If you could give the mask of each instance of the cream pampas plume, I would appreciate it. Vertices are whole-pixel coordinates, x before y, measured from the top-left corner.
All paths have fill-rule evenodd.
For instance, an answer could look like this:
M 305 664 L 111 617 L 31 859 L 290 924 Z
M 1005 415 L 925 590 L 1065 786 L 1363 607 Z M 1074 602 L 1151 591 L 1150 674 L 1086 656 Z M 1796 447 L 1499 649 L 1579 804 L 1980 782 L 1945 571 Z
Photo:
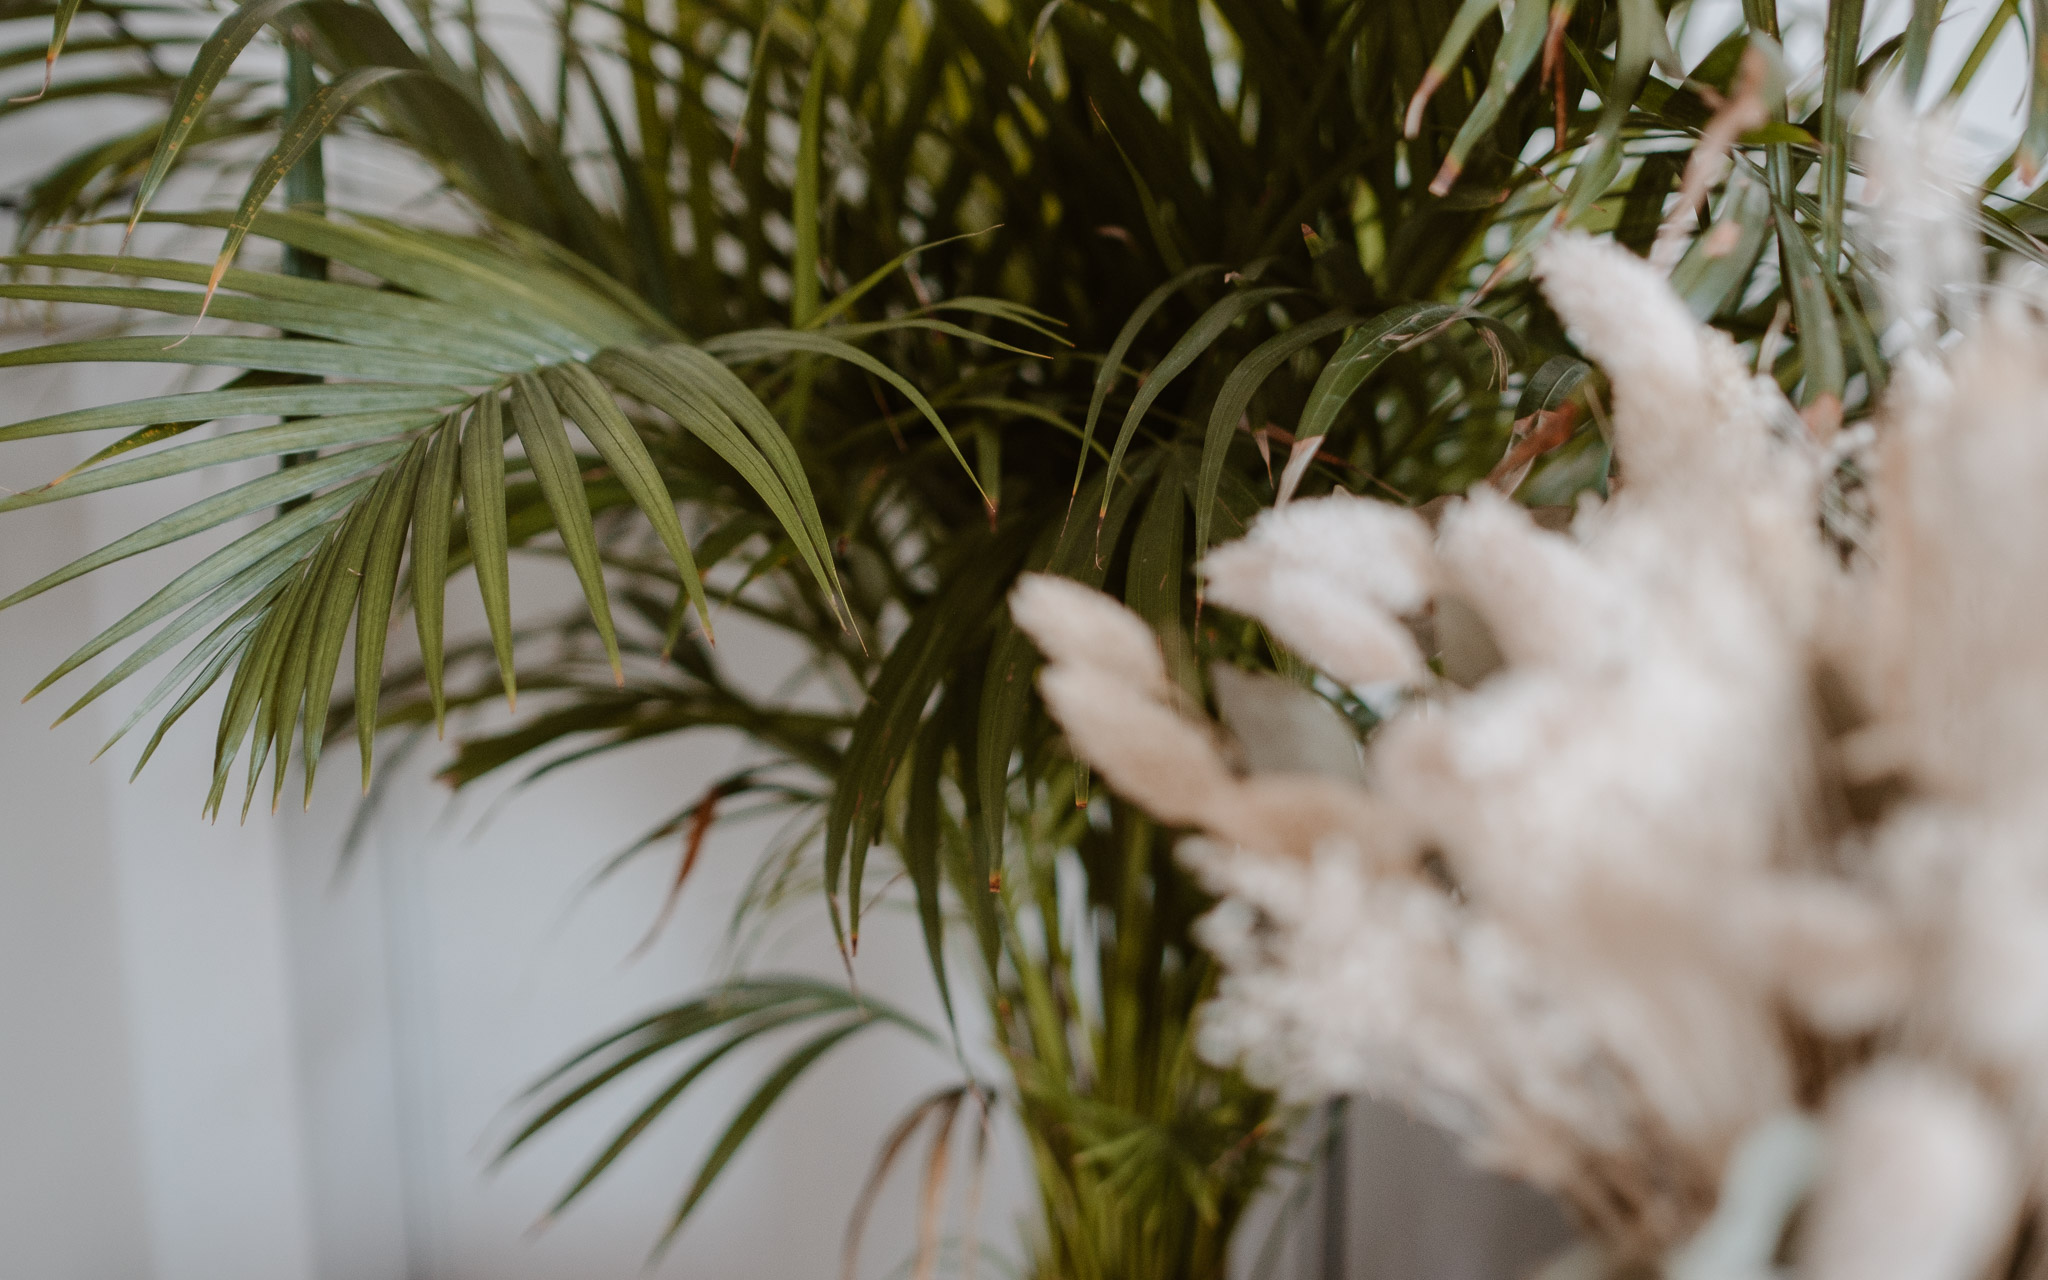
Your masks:
M 1340 680 L 1355 685 L 1418 679 L 1424 671 L 1422 655 L 1400 619 L 1423 609 L 1433 590 L 1428 528 L 1413 512 L 1364 499 L 1338 498 L 1292 504 L 1264 515 L 1245 539 L 1217 550 L 1204 563 L 1207 599 L 1225 607 L 1262 618 L 1286 644 Z
M 1141 621 L 1108 598 L 1064 579 L 1030 574 L 1013 592 L 1010 603 L 1013 619 L 1054 659 L 1040 678 L 1041 694 L 1082 758 L 1097 762 L 1109 783 L 1167 822 L 1219 831 L 1237 842 L 1270 853 L 1306 856 L 1321 842 L 1375 826 L 1373 807 L 1365 796 L 1321 777 L 1280 775 L 1242 780 L 1232 775 L 1208 727 L 1189 718 L 1175 706 L 1177 690 L 1169 684 L 1157 642 Z
M 1361 771 L 1300 771 L 1287 751 L 1232 751 L 1166 671 L 1144 625 L 1108 598 L 1066 581 L 1027 579 L 1012 609 L 1050 659 L 1040 686 L 1078 756 L 1158 817 L 1196 832 L 1182 853 L 1221 901 L 1200 931 L 1225 971 L 1202 1032 L 1205 1050 L 1300 1098 L 1354 1090 L 1397 1101 L 1455 1132 L 1474 1158 L 1548 1188 L 1570 1205 L 1614 1267 L 1654 1266 L 1681 1280 L 1754 1280 L 1774 1266 L 1782 1234 L 1813 1280 L 1975 1280 L 2013 1249 L 2048 1184 L 2048 682 L 2048 294 L 2035 279 L 2005 279 L 1975 305 L 1974 240 L 1958 216 L 1938 130 L 1894 121 L 1892 150 L 1873 158 L 1872 234 L 1891 256 L 1893 306 L 1911 344 L 1877 423 L 1875 534 L 1844 537 L 1828 475 L 1861 435 L 1819 442 L 1723 335 L 1697 324 L 1654 267 L 1611 243 L 1560 233 L 1535 259 L 1548 302 L 1613 385 L 1612 438 L 1625 483 L 1560 535 L 1488 489 L 1451 504 L 1433 532 L 1411 510 L 1348 495 L 1287 503 L 1202 563 L 1209 603 L 1249 616 L 1341 687 L 1400 685 L 1399 710 L 1366 741 Z M 1432 647 L 1467 631 L 1495 658 L 1455 684 L 1431 674 Z M 1228 675 L 1217 683 L 1226 720 L 1269 725 L 1311 721 L 1242 711 L 1246 696 L 1313 696 Z M 1946 350 L 1926 338 L 1938 321 L 1968 325 Z
M 2020 1193 L 2010 1145 L 1999 1118 L 1967 1083 L 1921 1066 L 1888 1063 L 1846 1083 L 1831 1108 L 1827 1164 L 1806 1251 L 1812 1280 L 1934 1280 L 1981 1275 L 2003 1247 Z

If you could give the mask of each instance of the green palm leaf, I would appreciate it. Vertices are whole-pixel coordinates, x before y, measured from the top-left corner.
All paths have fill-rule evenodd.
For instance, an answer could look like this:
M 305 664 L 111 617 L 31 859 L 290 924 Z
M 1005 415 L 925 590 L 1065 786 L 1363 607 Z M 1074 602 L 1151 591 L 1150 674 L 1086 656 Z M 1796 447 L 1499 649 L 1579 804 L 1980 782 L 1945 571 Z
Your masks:
M 790 442 L 747 384 L 705 351 L 671 341 L 592 282 L 594 275 L 526 257 L 512 243 L 470 240 L 388 224 L 268 214 L 244 221 L 255 233 L 378 275 L 379 285 L 308 280 L 158 260 L 68 255 L 20 256 L 17 265 L 61 272 L 120 272 L 201 287 L 181 290 L 61 283 L 0 285 L 5 296 L 198 316 L 216 285 L 215 316 L 270 326 L 293 337 L 96 338 L 0 353 L 0 363 L 20 365 L 89 359 L 221 364 L 332 380 L 308 385 L 239 385 L 46 416 L 0 428 L 5 439 L 131 427 L 135 432 L 48 484 L 0 501 L 0 509 L 39 505 L 253 459 L 321 453 L 317 461 L 244 482 L 123 538 L 14 592 L 10 606 L 109 563 L 311 496 L 316 504 L 274 518 L 197 566 L 64 662 L 40 688 L 204 598 L 118 665 L 78 705 L 97 698 L 287 574 L 296 585 L 265 597 L 244 646 L 225 662 L 235 675 L 216 762 L 217 781 L 246 742 L 253 767 L 282 760 L 302 723 L 309 787 L 338 658 L 354 618 L 357 682 L 377 682 L 397 586 L 408 565 L 433 684 L 440 682 L 440 585 L 457 561 L 449 555 L 457 477 L 465 497 L 464 560 L 476 566 L 508 694 L 514 686 L 508 551 L 550 528 L 561 536 L 616 666 L 618 644 L 590 512 L 603 486 L 617 483 L 654 528 L 689 600 L 709 623 L 709 601 L 676 509 L 662 429 L 631 417 L 615 398 L 622 392 L 704 439 L 762 496 L 828 600 L 838 600 L 837 567 L 807 479 Z M 729 358 L 757 363 L 796 351 L 818 351 L 874 368 L 873 358 L 838 337 L 757 332 L 728 347 Z M 509 391 L 514 435 L 539 491 L 509 523 L 502 399 Z M 374 699 L 359 699 L 356 725 L 367 767 L 376 724 Z M 279 422 L 193 435 L 198 425 L 277 414 Z M 571 421 L 594 449 L 597 472 L 579 458 Z M 173 220 L 205 226 L 214 216 L 177 215 Z

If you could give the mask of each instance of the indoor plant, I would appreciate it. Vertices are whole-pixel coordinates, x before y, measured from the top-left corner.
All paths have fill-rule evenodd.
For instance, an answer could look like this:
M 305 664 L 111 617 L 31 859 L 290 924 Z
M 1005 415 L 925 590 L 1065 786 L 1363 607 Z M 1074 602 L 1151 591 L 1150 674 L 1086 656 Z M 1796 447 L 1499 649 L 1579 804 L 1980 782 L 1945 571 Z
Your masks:
M 118 337 L 10 353 L 7 363 L 140 358 L 246 370 L 226 390 L 15 425 L 0 436 L 133 429 L 60 484 L 7 501 L 26 506 L 211 463 L 275 455 L 296 461 L 16 594 L 236 516 L 280 513 L 170 586 L 63 668 L 165 622 L 88 696 L 200 637 L 145 708 L 175 715 L 226 682 L 214 808 L 231 803 L 229 767 L 246 751 L 245 808 L 270 762 L 274 796 L 299 723 L 308 773 L 352 615 L 358 688 L 379 683 L 389 618 L 412 607 L 425 661 L 341 717 L 368 744 L 379 722 L 428 720 L 521 683 L 545 704 L 511 733 L 464 743 L 450 771 L 457 782 L 570 745 L 581 752 L 707 725 L 740 726 L 779 761 L 694 798 L 672 826 L 691 846 L 722 803 L 752 791 L 819 810 L 813 857 L 853 967 L 873 844 L 901 861 L 943 985 L 948 902 L 968 933 L 1042 1179 L 1047 1274 L 1209 1274 L 1277 1146 L 1270 1098 L 1194 1057 L 1187 1032 L 1209 972 L 1186 927 L 1203 902 L 1151 826 L 1079 777 L 1028 693 L 1034 657 L 997 609 L 1008 580 L 1028 565 L 1107 585 L 1172 635 L 1174 679 L 1199 697 L 1209 660 L 1298 670 L 1258 628 L 1200 606 L 1188 565 L 1284 485 L 1369 487 L 1417 504 L 1548 452 L 1524 499 L 1554 504 L 1605 478 L 1598 395 L 1522 271 L 1529 247 L 1561 221 L 1596 228 L 1648 252 L 1662 227 L 1694 312 L 1759 345 L 1817 423 L 1862 413 L 1884 374 L 1845 209 L 1850 94 L 1894 66 L 1917 83 L 1940 4 L 1918 4 L 1908 36 L 1864 53 L 1859 2 L 1834 5 L 1824 74 L 1785 97 L 1767 2 L 1691 68 L 1677 65 L 1663 4 L 1482 1 L 978 4 L 559 6 L 552 87 L 519 81 L 478 13 L 277 0 L 232 11 L 84 9 L 75 52 L 138 61 L 116 76 L 62 62 L 49 105 L 100 92 L 171 97 L 170 121 L 92 144 L 28 193 L 24 239 L 100 209 L 141 210 L 178 165 L 255 173 L 243 211 L 161 221 L 248 231 L 286 246 L 281 272 L 49 253 L 16 256 L 8 297 L 198 314 L 202 294 L 81 283 L 78 273 L 221 286 L 210 315 L 292 337 Z M 709 1049 L 806 1020 L 815 1032 L 734 1124 L 726 1156 L 793 1076 L 853 1029 L 890 1019 L 843 990 L 768 981 L 680 1005 L 573 1065 L 536 1116 L 699 1034 Z M 479 236 L 322 209 L 308 160 L 337 120 L 431 168 Z M 799 711 L 731 684 L 688 622 L 712 598 L 798 636 L 856 695 L 835 712 Z M 555 533 L 592 606 L 553 636 L 510 633 L 505 550 Z M 440 583 L 473 561 L 494 622 L 492 644 L 441 656 Z M 286 111 L 264 84 L 224 79 L 244 45 L 278 26 L 295 51 Z M 194 425 L 254 412 L 285 421 L 135 453 Z M 1060 862 L 1080 867 L 1088 937 L 1064 937 Z M 1956 82 L 1965 87 L 2015 6 L 2003 6 Z M 255 164 L 236 141 L 281 128 L 278 150 Z M 16 6 L 68 26 L 78 4 Z M 257 213 L 280 180 L 300 209 Z M 1329 690 L 1362 723 L 1372 708 Z M 1710 169 L 1736 143 L 1733 176 Z

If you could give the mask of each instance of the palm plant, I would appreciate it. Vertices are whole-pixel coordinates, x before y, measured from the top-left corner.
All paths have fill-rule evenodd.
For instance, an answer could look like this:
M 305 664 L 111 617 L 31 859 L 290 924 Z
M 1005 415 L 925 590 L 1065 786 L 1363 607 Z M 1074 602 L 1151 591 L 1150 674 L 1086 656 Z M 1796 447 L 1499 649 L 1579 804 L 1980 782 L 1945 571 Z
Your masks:
M 1869 250 L 1846 214 L 1855 95 L 1886 78 L 1921 91 L 1941 0 L 1919 0 L 1899 38 L 1865 40 L 1862 0 L 1835 0 L 1818 76 L 1786 84 L 1773 0 L 1745 0 L 1741 21 L 1691 67 L 1671 49 L 1676 6 L 1655 0 L 1033 0 L 674 0 L 564 0 L 544 7 L 551 77 L 521 77 L 489 13 L 369 0 L 11 0 L 0 14 L 45 25 L 0 62 L 56 68 L 49 92 L 9 114 L 119 94 L 165 105 L 146 125 L 89 142 L 23 192 L 7 298 L 197 319 L 188 336 L 112 333 L 0 353 L 0 365 L 142 360 L 231 371 L 217 386 L 10 424 L 0 440 L 102 430 L 125 433 L 51 484 L 0 501 L 12 509 L 256 458 L 284 462 L 15 591 L 3 608 L 116 560 L 236 522 L 242 530 L 62 662 L 39 689 L 141 636 L 66 715 L 163 659 L 170 663 L 122 731 L 156 717 L 143 762 L 198 699 L 223 685 L 210 811 L 282 792 L 295 747 L 308 790 L 326 743 L 354 727 L 366 782 L 381 727 L 458 725 L 450 780 L 552 768 L 655 736 L 737 727 L 759 752 L 642 842 L 680 842 L 679 888 L 710 823 L 747 795 L 806 817 L 757 878 L 759 904 L 805 882 L 821 889 L 852 977 L 880 850 L 897 864 L 950 1019 L 963 954 L 993 1019 L 1004 1079 L 966 1082 L 912 1113 L 946 1135 L 969 1100 L 1014 1106 L 1030 1139 L 1041 1196 L 1034 1275 L 1216 1277 L 1242 1210 L 1273 1170 L 1291 1117 L 1269 1096 L 1195 1054 L 1195 1015 L 1213 972 L 1189 931 L 1206 902 L 1170 858 L 1170 835 L 1092 785 L 1030 695 L 1035 653 L 1003 615 L 1004 590 L 1026 568 L 1108 587 L 1164 634 L 1175 679 L 1200 701 L 1212 662 L 1308 674 L 1253 623 L 1202 608 L 1191 565 L 1280 491 L 1370 487 L 1418 504 L 1492 476 L 1541 505 L 1608 482 L 1599 387 L 1525 277 L 1528 248 L 1559 225 L 1587 227 L 1664 258 L 1694 311 L 1747 343 L 1822 430 L 1865 415 L 1885 376 Z M 571 1201 L 727 1052 L 758 1037 L 809 1029 L 724 1130 L 666 1228 L 671 1236 L 791 1082 L 859 1029 L 891 1024 L 942 1046 L 960 1041 L 840 984 L 747 974 L 591 1045 L 541 1086 L 514 1145 L 645 1062 L 677 1060 L 662 1089 L 562 1196 Z M 326 206 L 320 138 L 333 129 L 430 171 L 462 224 Z M 749 688 L 711 643 L 720 612 L 793 637 L 836 701 Z M 588 608 L 550 628 L 513 628 L 511 551 L 568 560 Z M 2031 254 L 2032 206 L 1993 195 L 2048 147 L 2048 93 L 2037 92 L 2026 138 L 1984 186 L 1986 236 Z M 215 263 L 92 252 L 95 220 L 221 234 Z M 165 182 L 211 170 L 244 186 L 235 210 L 159 213 Z M 489 636 L 452 645 L 443 630 L 445 582 L 467 568 L 482 595 Z M 511 729 L 462 734 L 461 711 L 522 689 L 529 697 Z M 1962 96 L 2018 9 L 2005 0 L 1947 89 Z M 235 76 L 250 48 L 283 49 L 285 75 Z M 419 658 L 387 664 L 394 621 L 410 611 Z M 277 268 L 233 265 L 245 238 L 280 247 Z M 1369 730 L 1371 707 L 1325 681 L 1317 687 Z M 333 703 L 352 624 L 354 695 Z

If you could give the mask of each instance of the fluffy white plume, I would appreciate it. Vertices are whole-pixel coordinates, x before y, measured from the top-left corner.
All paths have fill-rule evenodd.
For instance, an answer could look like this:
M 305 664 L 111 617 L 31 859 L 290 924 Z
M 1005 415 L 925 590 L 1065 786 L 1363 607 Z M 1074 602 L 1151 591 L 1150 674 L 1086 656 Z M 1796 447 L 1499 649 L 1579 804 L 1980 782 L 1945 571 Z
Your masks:
M 1978 281 L 1980 252 L 1974 232 L 1976 180 L 1961 170 L 1968 149 L 1959 145 L 1956 113 L 1952 106 L 1917 120 L 1898 89 L 1889 88 L 1866 101 L 1868 146 L 1863 157 L 1866 176 L 1865 197 L 1886 263 L 1880 277 L 1891 321 L 1904 326 L 1906 338 L 1926 343 L 1933 335 L 1942 312 L 1965 323 L 1975 310 L 1974 287 Z
M 1052 660 L 1085 661 L 1087 665 L 1129 683 L 1133 692 L 1156 698 L 1165 695 L 1169 681 L 1158 640 L 1142 621 L 1110 599 L 1071 580 L 1049 575 L 1028 575 L 1013 590 L 1009 601 L 1012 617 Z
M 1400 618 L 1420 611 L 1433 590 L 1428 528 L 1413 512 L 1364 499 L 1340 497 L 1292 504 L 1261 515 L 1246 538 L 1213 552 L 1200 565 L 1209 601 L 1262 618 L 1286 644 L 1340 680 L 1357 685 L 1418 679 L 1425 672 L 1421 653 Z
M 1169 683 L 1156 639 L 1140 619 L 1108 598 L 1063 578 L 1027 574 L 1010 595 L 1011 616 L 1051 659 L 1038 681 L 1041 693 L 1080 757 L 1096 762 L 1107 781 L 1161 819 L 1179 825 L 1212 830 L 1248 848 L 1305 859 L 1332 839 L 1356 850 L 1361 834 L 1382 826 L 1368 797 L 1323 777 L 1285 774 L 1240 778 L 1232 770 L 1211 728 L 1178 709 L 1178 690 Z
M 1754 388 L 1732 344 L 1724 335 L 1698 325 L 1655 268 L 1614 243 L 1579 234 L 1561 234 L 1549 241 L 1537 256 L 1536 271 L 1547 297 L 1583 351 L 1605 370 L 1613 384 L 1615 445 L 1624 458 L 1628 486 L 1701 491 L 1724 485 L 1751 469 L 1764 441 L 1755 429 L 1764 416 Z
M 1882 1066 L 1846 1083 L 1830 1110 L 1827 1161 L 1805 1252 L 1810 1280 L 1975 1280 L 2002 1248 L 2019 1198 L 2019 1183 L 2000 1119 L 1967 1084 L 1929 1069 L 1897 1064 Z
M 1052 659 L 1042 686 L 1078 753 L 1139 804 L 1203 834 L 1183 854 L 1221 903 L 1200 928 L 1225 973 L 1202 1030 L 1204 1050 L 1301 1099 L 1355 1089 L 1400 1102 L 1460 1135 L 1473 1157 L 1557 1192 L 1614 1259 L 1690 1278 L 1733 1248 L 1748 1275 L 1768 1265 L 1806 1178 L 1742 1172 L 1773 1125 L 1822 1134 L 1825 1166 L 1800 1244 L 1812 1280 L 1974 1280 L 2010 1246 L 2021 1205 L 2048 1214 L 2048 620 L 2048 289 L 2037 278 L 2004 280 L 1958 342 L 1909 352 L 1878 415 L 1874 539 L 1843 558 L 1842 496 L 1822 484 L 1868 426 L 1821 447 L 1772 384 L 1753 379 L 1728 338 L 1696 324 L 1653 267 L 1609 242 L 1559 234 L 1534 264 L 1550 304 L 1611 381 L 1619 489 L 1557 534 L 1490 489 L 1451 504 L 1433 537 L 1414 512 L 1357 497 L 1291 502 L 1203 561 L 1210 603 L 1247 614 L 1343 685 L 1404 681 L 1413 696 L 1365 744 L 1362 775 L 1317 776 L 1268 741 L 1234 761 L 1165 673 L 1142 623 L 1073 585 L 1025 584 L 1015 608 Z M 1942 173 L 1941 130 L 1894 123 L 1873 165 L 1872 232 L 1892 256 L 1894 310 L 1918 322 L 1970 316 L 1976 242 Z M 1218 687 L 1227 718 L 1250 725 L 1236 685 Z M 1723 1203 L 1754 1181 L 1760 1208 Z

